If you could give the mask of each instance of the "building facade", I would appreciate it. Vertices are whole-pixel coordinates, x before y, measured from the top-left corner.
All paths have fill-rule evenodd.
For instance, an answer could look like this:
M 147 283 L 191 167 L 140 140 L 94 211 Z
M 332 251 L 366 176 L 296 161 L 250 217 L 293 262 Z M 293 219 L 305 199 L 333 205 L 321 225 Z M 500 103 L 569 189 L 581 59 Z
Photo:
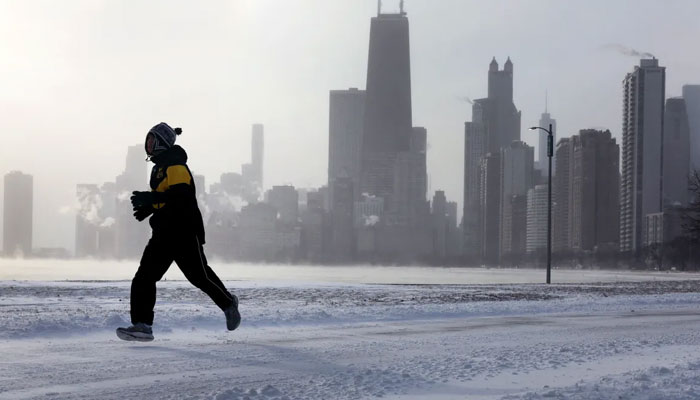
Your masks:
M 3 230 L 3 251 L 6 256 L 29 256 L 32 254 L 33 236 L 33 176 L 18 171 L 13 171 L 4 176 Z
M 688 187 L 690 172 L 690 158 L 691 150 L 688 117 L 686 103 L 683 98 L 671 98 L 666 100 L 664 120 L 663 159 L 663 199 L 664 209 L 669 206 L 678 205 L 683 206 L 687 205 L 690 199 L 690 194 Z
M 633 72 L 627 74 L 623 82 L 622 168 L 620 199 L 621 210 L 620 227 L 620 252 L 638 252 L 644 246 L 644 221 L 647 214 L 662 212 L 662 169 L 663 127 L 665 92 L 665 67 L 660 67 L 657 59 L 643 59 Z

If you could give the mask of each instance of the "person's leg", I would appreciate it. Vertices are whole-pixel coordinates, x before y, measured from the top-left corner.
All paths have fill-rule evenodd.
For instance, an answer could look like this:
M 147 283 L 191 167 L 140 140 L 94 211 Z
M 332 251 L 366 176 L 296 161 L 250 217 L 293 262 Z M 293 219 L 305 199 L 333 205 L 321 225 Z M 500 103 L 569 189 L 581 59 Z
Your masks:
M 192 284 L 203 291 L 223 310 L 229 308 L 232 304 L 237 303 L 234 296 L 227 290 L 219 278 L 209 266 L 203 251 L 203 248 L 195 234 L 186 237 L 179 243 L 174 260 L 185 276 Z
M 156 300 L 156 282 L 159 281 L 168 269 L 173 260 L 171 244 L 165 239 L 154 236 L 149 241 L 145 249 L 138 269 L 135 276 L 132 281 L 131 290 L 131 318 L 132 324 L 143 323 L 149 325 L 153 324 L 154 313 L 153 311 Z

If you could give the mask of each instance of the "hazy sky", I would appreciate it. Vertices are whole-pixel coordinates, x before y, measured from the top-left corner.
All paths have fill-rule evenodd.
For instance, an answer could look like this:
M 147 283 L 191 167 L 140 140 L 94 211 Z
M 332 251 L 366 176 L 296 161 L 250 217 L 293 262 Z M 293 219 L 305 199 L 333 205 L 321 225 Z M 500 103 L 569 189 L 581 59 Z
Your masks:
M 207 185 L 218 180 L 222 172 L 240 171 L 240 164 L 250 161 L 250 124 L 265 123 L 265 185 L 293 184 L 299 187 L 319 186 L 327 180 L 328 90 L 365 86 L 370 18 L 376 14 L 376 0 L 267 0 L 193 1 L 95 0 L 73 1 L 0 0 L 0 175 L 17 169 L 35 176 L 34 246 L 74 247 L 74 214 L 59 211 L 75 202 L 75 184 L 112 182 L 124 168 L 127 145 L 142 144 L 148 128 L 162 120 L 183 128 L 179 143 L 188 151 L 193 172 L 206 175 Z M 524 128 L 536 123 L 544 107 L 545 89 L 549 92 L 549 110 L 558 121 L 559 138 L 589 127 L 609 128 L 618 139 L 621 127 L 621 80 L 639 61 L 609 48 L 614 43 L 655 54 L 667 69 L 667 97 L 678 96 L 684 83 L 700 83 L 700 61 L 696 41 L 700 36 L 700 0 L 595 0 L 577 1 L 545 0 L 405 0 L 410 23 L 414 125 L 428 128 L 430 191 L 445 189 L 449 200 L 462 201 L 463 123 L 471 118 L 471 107 L 461 97 L 485 97 L 488 64 L 494 55 L 501 65 L 509 55 L 514 63 L 515 104 L 522 111 L 523 139 L 536 146 L 536 135 Z M 384 0 L 387 9 L 396 9 L 398 1 Z

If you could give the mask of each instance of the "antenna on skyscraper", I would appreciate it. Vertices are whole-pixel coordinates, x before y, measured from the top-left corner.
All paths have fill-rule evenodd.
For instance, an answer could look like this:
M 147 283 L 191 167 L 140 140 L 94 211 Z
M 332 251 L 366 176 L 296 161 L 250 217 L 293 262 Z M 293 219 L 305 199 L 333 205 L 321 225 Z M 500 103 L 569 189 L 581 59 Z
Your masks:
M 545 113 L 549 112 L 548 111 L 548 91 L 546 88 L 545 95 Z
M 378 17 L 381 13 L 381 0 L 378 0 L 378 4 L 377 13 Z
M 401 0 L 400 3 L 400 15 L 406 15 L 405 11 L 404 10 L 404 0 Z

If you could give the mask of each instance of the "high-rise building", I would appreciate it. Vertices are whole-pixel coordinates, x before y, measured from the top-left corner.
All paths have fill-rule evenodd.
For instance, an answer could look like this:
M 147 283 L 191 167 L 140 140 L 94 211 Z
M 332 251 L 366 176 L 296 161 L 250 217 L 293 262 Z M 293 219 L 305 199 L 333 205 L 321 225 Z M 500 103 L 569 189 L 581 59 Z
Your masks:
M 339 177 L 334 180 L 333 187 L 333 196 L 331 210 L 332 226 L 330 243 L 331 253 L 334 259 L 339 260 L 352 260 L 356 247 L 354 227 L 354 183 L 351 177 Z
M 666 100 L 664 120 L 663 159 L 663 195 L 664 207 L 672 205 L 686 206 L 690 198 L 688 187 L 690 170 L 690 155 L 691 151 L 688 118 L 685 100 L 681 98 L 671 98 Z
M 500 230 L 501 208 L 501 155 L 499 151 L 498 153 L 488 153 L 482 159 L 481 164 L 480 177 L 481 181 L 480 186 L 480 212 L 481 216 L 480 220 L 481 226 L 481 258 L 483 262 L 493 265 L 497 264 L 499 260 L 500 250 Z
M 570 178 L 569 201 L 570 207 L 570 214 L 568 219 L 571 225 L 571 248 L 575 251 L 590 251 L 603 246 L 610 248 L 617 246 L 619 242 L 619 147 L 609 131 L 586 129 L 571 138 L 572 150 L 569 168 Z
M 647 214 L 662 212 L 662 171 L 663 127 L 665 92 L 665 67 L 660 67 L 657 59 L 653 59 L 643 59 L 633 72 L 627 74 L 623 82 L 622 168 L 620 209 L 620 250 L 624 252 L 638 252 L 643 246 L 644 223 Z
M 486 133 L 483 115 L 485 99 L 475 101 L 472 107 L 472 122 L 465 122 L 465 131 L 464 152 L 465 156 L 464 169 L 464 196 L 462 225 L 464 236 L 464 255 L 473 260 L 479 258 L 481 251 L 481 238 L 480 185 L 481 181 L 480 177 L 481 161 L 486 152 Z
M 557 144 L 555 155 L 556 153 L 557 174 L 553 177 L 552 194 L 553 198 L 552 221 L 552 251 L 557 252 L 569 251 L 571 248 L 570 197 L 571 170 L 570 170 L 573 148 L 571 138 L 561 138 Z
M 330 245 L 331 240 L 328 237 L 328 233 L 332 231 L 328 225 L 328 219 L 325 212 L 323 195 L 318 191 L 314 191 L 304 190 L 305 194 L 305 206 L 301 212 L 302 231 L 301 234 L 301 250 L 307 260 L 314 262 L 322 261 L 327 249 Z M 353 234 L 353 221 L 350 221 L 350 230 Z M 302 189 L 297 189 L 301 198 Z M 350 178 L 341 178 L 340 181 Z M 352 199 L 350 207 L 352 208 Z M 336 259 L 337 256 L 332 258 Z
M 521 141 L 514 141 L 501 149 L 501 199 L 500 256 L 508 254 L 515 256 L 524 254 L 526 250 L 526 220 L 527 196 L 528 190 L 534 186 L 534 148 Z
M 448 230 L 447 207 L 447 201 L 444 191 L 436 191 L 433 197 L 432 204 L 432 228 L 433 250 L 433 256 L 443 258 L 447 256 L 448 246 Z
M 690 156 L 691 168 L 700 170 L 700 85 L 684 85 L 682 89 L 682 96 L 686 103 L 689 125 L 689 130 Z
M 506 147 L 512 142 L 520 140 L 521 118 L 521 112 L 519 112 L 513 102 L 513 64 L 509 57 L 504 65 L 503 70 L 499 70 L 498 62 L 494 59 L 490 62 L 488 77 L 488 101 L 483 104 L 487 107 L 484 111 L 483 115 L 487 133 L 487 151 L 492 153 L 500 151 L 501 148 Z
M 348 90 L 330 90 L 329 128 L 328 186 L 331 190 L 331 201 L 333 201 L 333 181 L 340 177 L 351 178 L 354 188 L 359 188 L 360 167 L 365 104 L 365 91 L 352 88 Z M 355 200 L 359 199 L 360 194 L 355 192 Z
M 527 222 L 526 251 L 530 254 L 547 248 L 547 232 L 548 228 L 547 224 L 548 216 L 548 185 L 537 185 L 533 188 L 529 189 L 527 197 Z
M 360 192 L 382 197 L 387 201 L 387 205 L 392 204 L 390 197 L 394 194 L 394 182 L 395 162 L 399 152 L 409 152 L 412 127 L 411 90 L 409 35 L 409 24 L 405 13 L 391 14 L 380 13 L 371 19 L 366 92 L 361 159 Z
M 4 176 L 4 192 L 3 247 L 4 254 L 8 256 L 28 256 L 32 254 L 33 214 L 33 176 L 17 171 L 13 171 Z

